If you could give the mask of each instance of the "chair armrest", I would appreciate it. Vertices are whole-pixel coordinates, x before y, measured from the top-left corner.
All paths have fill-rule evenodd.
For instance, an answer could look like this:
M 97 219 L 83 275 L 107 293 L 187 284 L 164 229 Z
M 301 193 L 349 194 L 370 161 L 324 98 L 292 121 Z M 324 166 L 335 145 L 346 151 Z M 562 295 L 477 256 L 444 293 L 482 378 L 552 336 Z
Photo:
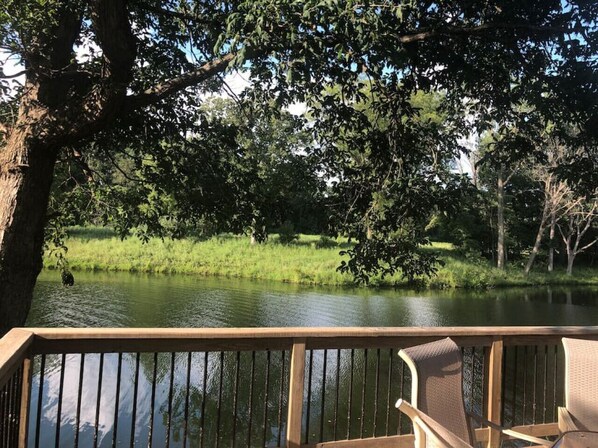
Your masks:
M 396 404 L 397 408 L 411 419 L 414 425 L 418 426 L 427 434 L 425 435 L 439 441 L 445 448 L 471 448 L 473 447 L 426 414 L 410 405 L 409 403 L 401 399 L 399 399 Z
M 568 431 L 580 430 L 574 422 L 572 416 L 569 412 L 565 407 L 558 407 L 558 429 L 561 434 Z
M 513 437 L 517 439 L 526 441 L 534 443 L 538 445 L 548 446 L 552 446 L 553 442 L 533 436 L 510 429 L 503 427 L 480 416 L 476 414 L 472 413 L 468 413 L 470 417 L 486 426 L 499 431 L 503 434 Z

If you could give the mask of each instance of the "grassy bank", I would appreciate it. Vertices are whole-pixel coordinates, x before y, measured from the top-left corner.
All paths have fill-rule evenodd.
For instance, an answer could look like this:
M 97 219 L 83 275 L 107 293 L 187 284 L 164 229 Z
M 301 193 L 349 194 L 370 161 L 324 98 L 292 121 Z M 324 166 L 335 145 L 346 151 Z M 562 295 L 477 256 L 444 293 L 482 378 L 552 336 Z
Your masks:
M 339 240 L 334 247 L 321 247 L 319 236 L 302 235 L 298 241 L 290 245 L 279 244 L 276 237 L 271 237 L 268 243 L 260 245 L 251 245 L 249 238 L 224 235 L 205 241 L 198 241 L 191 239 L 169 240 L 152 239 L 144 245 L 134 237 L 122 241 L 108 229 L 88 228 L 74 228 L 69 232 L 67 260 L 72 271 L 122 271 L 232 277 L 271 280 L 295 283 L 327 285 L 352 285 L 352 278 L 335 271 L 340 261 L 339 251 L 347 243 Z M 519 267 L 512 267 L 503 272 L 491 267 L 486 260 L 465 259 L 447 243 L 435 243 L 429 250 L 436 251 L 445 263 L 434 277 L 421 280 L 420 287 L 445 288 L 451 287 L 474 288 L 560 284 L 598 285 L 598 269 L 579 268 L 572 278 L 559 271 L 553 273 L 535 272 L 526 278 Z M 404 286 L 405 282 L 399 275 L 383 279 L 377 278 L 372 279 L 373 286 Z M 51 269 L 55 267 L 55 258 L 48 254 L 44 258 L 45 267 Z

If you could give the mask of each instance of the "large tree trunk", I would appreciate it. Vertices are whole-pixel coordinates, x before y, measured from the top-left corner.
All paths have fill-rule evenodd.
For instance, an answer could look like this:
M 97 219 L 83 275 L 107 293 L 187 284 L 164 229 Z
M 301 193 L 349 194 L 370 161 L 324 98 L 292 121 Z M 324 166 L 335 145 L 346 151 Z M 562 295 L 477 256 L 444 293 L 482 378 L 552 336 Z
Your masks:
M 30 123 L 17 123 L 0 154 L 0 334 L 6 333 L 11 327 L 24 325 L 31 303 L 34 285 L 42 266 L 42 258 L 45 218 L 56 157 L 56 148 L 49 147 L 36 137 L 43 134 Z
M 504 209 L 505 204 L 504 193 L 504 168 L 501 166 L 498 177 L 497 186 L 497 267 L 501 270 L 505 268 L 505 234 Z
M 567 275 L 572 276 L 574 260 L 576 255 L 574 252 L 568 250 L 567 269 L 566 271 Z
M 103 53 L 102 80 L 94 84 L 77 86 L 69 71 L 76 69 L 74 46 L 79 35 L 83 14 L 83 3 L 62 2 L 57 10 L 55 24 L 32 38 L 24 62 L 31 70 L 27 77 L 17 120 L 11 127 L 4 146 L 0 150 L 0 334 L 13 327 L 24 324 L 31 304 L 33 288 L 42 266 L 42 254 L 47 208 L 57 154 L 61 147 L 76 142 L 106 127 L 122 109 L 128 85 L 132 77 L 132 68 L 136 55 L 136 41 L 130 27 L 125 1 L 109 0 L 95 0 L 87 3 L 91 9 L 91 23 Z

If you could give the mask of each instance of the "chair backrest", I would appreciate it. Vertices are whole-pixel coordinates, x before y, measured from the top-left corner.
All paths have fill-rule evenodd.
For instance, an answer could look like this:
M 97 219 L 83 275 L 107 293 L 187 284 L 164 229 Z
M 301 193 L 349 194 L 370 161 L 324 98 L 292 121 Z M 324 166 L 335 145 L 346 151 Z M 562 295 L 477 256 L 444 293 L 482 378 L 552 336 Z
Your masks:
M 565 368 L 565 406 L 579 430 L 598 431 L 598 341 L 593 341 L 577 339 L 563 338 L 562 342 L 564 347 L 566 363 Z
M 463 396 L 462 373 L 463 360 L 460 348 L 449 338 L 401 350 L 398 355 L 407 363 L 411 371 L 412 379 L 412 389 L 411 404 L 426 414 L 460 438 L 473 446 L 474 441 L 473 432 L 467 415 Z

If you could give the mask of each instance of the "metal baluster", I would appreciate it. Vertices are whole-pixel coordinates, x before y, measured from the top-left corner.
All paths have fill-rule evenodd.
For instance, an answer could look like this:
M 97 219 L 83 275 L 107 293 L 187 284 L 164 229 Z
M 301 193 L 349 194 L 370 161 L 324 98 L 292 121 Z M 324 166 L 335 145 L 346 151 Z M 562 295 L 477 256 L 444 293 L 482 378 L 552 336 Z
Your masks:
M 12 429 L 12 410 L 14 399 L 14 384 L 16 379 L 14 374 L 8 381 L 5 386 L 7 395 L 7 398 L 5 404 L 6 413 L 5 414 L 5 434 L 4 434 L 6 446 L 9 447 Z
M 526 424 L 526 420 L 527 396 L 526 398 L 527 390 L 527 369 L 528 348 L 526 345 L 524 348 L 524 357 L 523 368 L 524 372 L 523 381 L 523 401 L 522 420 L 522 424 Z
M 41 424 L 41 416 L 43 400 L 43 390 L 45 374 L 45 368 L 46 356 L 44 353 L 41 357 L 40 366 L 40 374 L 38 396 L 37 411 L 36 422 L 35 441 L 34 446 L 39 447 Z
M 21 364 L 18 368 L 15 374 L 14 390 L 14 394 L 12 428 L 12 437 L 10 441 L 10 446 L 18 446 L 20 416 L 22 383 L 23 383 L 23 365 Z
M 483 398 L 486 396 L 486 392 L 485 388 L 487 385 L 486 378 L 486 368 L 485 370 L 486 362 L 486 357 L 490 351 L 490 347 L 481 347 L 481 356 L 482 356 L 480 364 L 482 368 L 481 369 L 481 380 L 480 385 L 481 393 L 480 402 L 481 400 L 482 415 L 487 415 L 487 409 L 484 408 L 486 400 Z
M 11 386 L 12 379 L 11 377 L 3 387 L 0 393 L 2 396 L 2 401 L 0 411 L 1 415 L 0 426 L 1 431 L 0 434 L 0 446 L 8 448 L 9 435 L 10 427 L 10 422 Z
M 393 349 L 389 349 L 388 373 L 387 374 L 388 377 L 387 382 L 387 405 L 385 425 L 385 435 L 388 436 L 390 427 L 390 419 L 391 399 L 392 401 L 391 392 L 392 384 L 393 362 Z
M 281 353 L 281 372 L 280 383 L 279 396 L 278 419 L 278 425 L 277 446 L 281 446 L 282 428 L 282 414 L 284 397 L 285 373 L 285 353 L 284 349 Z
M 139 380 L 140 360 L 140 354 L 138 351 L 136 354 L 135 369 L 133 389 L 132 406 L 131 427 L 130 442 L 130 446 L 134 447 L 135 443 L 136 423 L 137 400 Z
M 251 366 L 250 371 L 251 369 L 251 378 L 249 388 L 249 400 L 248 421 L 248 425 L 247 446 L 251 446 L 252 426 L 253 397 L 253 388 L 255 376 L 255 360 L 256 352 L 252 350 Z
M 174 382 L 175 360 L 175 354 L 173 351 L 171 354 L 170 373 L 170 377 L 168 399 L 167 423 L 166 434 L 166 447 L 168 448 L 170 445 L 171 420 L 172 418 L 172 406 L 174 387 Z
M 76 412 L 74 432 L 74 447 L 78 448 L 79 436 L 80 420 L 82 400 L 82 394 L 84 375 L 85 357 L 85 353 L 81 354 L 79 373 L 78 393 L 77 400 Z
M 406 372 L 406 367 L 405 362 L 402 362 L 400 379 L 400 397 L 403 398 L 404 396 L 404 391 Z M 398 429 L 397 434 L 401 434 L 402 412 L 398 412 Z
M 208 374 L 208 358 L 209 352 L 204 352 L 204 368 L 203 373 L 202 396 L 201 414 L 200 423 L 200 446 L 203 448 L 205 439 L 205 419 L 206 401 Z
M 305 444 L 309 443 L 309 431 L 311 408 L 311 401 L 312 381 L 313 359 L 313 348 L 310 352 L 309 360 L 308 381 L 307 401 L 306 406 L 306 427 Z
M 115 404 L 114 420 L 113 425 L 113 429 L 112 448 L 116 447 L 117 439 L 119 416 L 120 393 L 120 389 L 122 366 L 122 353 L 118 354 L 117 374 L 116 381 Z
M 518 374 L 517 376 L 518 370 L 518 357 L 519 347 L 515 345 L 514 350 L 515 350 L 514 357 L 514 375 L 512 395 L 512 425 L 516 425 L 516 418 L 517 402 L 516 400 L 517 396 Z
M 99 420 L 101 408 L 102 387 L 103 371 L 104 357 L 104 353 L 101 353 L 100 356 L 98 378 L 98 384 L 96 405 L 96 409 L 94 425 L 93 442 L 93 447 L 97 448 L 98 440 Z
M 148 443 L 148 447 L 150 448 L 152 447 L 153 433 L 154 413 L 155 405 L 156 387 L 157 377 L 158 353 L 156 351 L 153 358 L 153 368 L 152 379 L 151 392 L 150 415 L 149 428 Z
M 553 414 L 553 421 L 556 421 L 558 413 L 557 410 L 558 406 L 557 401 L 557 395 L 558 373 L 558 345 L 555 345 L 554 350 L 554 372 L 553 395 L 553 407 L 554 405 Z
M 56 425 L 55 446 L 60 448 L 61 417 L 62 411 L 63 392 L 64 388 L 65 368 L 66 358 L 66 354 L 62 354 L 61 359 L 61 363 L 59 385 L 59 389 L 57 409 Z
M 547 403 L 546 404 L 547 397 L 548 375 L 548 346 L 546 344 L 544 354 L 544 376 L 543 399 L 543 410 L 542 423 L 546 423 L 546 419 Z
M 537 344 L 534 348 L 533 369 L 533 380 L 532 384 L 533 388 L 532 394 L 532 404 L 533 402 L 532 408 L 533 412 L 532 417 L 532 424 L 536 424 L 537 404 L 537 368 L 538 360 L 537 362 L 538 352 L 538 348 Z
M 224 352 L 222 351 L 220 352 L 219 373 L 219 384 L 217 404 L 217 409 L 216 432 L 216 440 L 215 444 L 216 448 L 218 448 L 220 443 L 220 430 L 221 418 L 222 396 L 223 385 L 224 357 Z
M 326 384 L 327 364 L 327 351 L 326 348 L 324 351 L 323 370 L 321 401 L 321 406 L 320 413 L 321 411 L 320 420 L 320 433 L 319 437 L 321 442 L 323 442 L 324 434 L 324 425 L 325 403 Z
M 350 377 L 349 390 L 348 407 L 347 430 L 347 439 L 351 438 L 350 437 L 351 420 L 352 412 L 353 387 L 354 373 L 354 349 L 351 349 L 350 356 Z
M 471 387 L 471 405 L 472 411 L 476 412 L 477 413 L 475 408 L 476 402 L 475 372 L 476 368 L 475 363 L 475 347 L 471 347 L 471 369 L 470 373 Z
M 367 374 L 368 352 L 367 347 L 364 351 L 363 375 L 362 389 L 361 400 L 361 411 L 360 420 L 361 418 L 360 427 L 360 438 L 363 438 L 364 432 L 365 408 L 365 402 L 366 396 L 365 392 L 367 387 Z
M 379 388 L 380 370 L 380 349 L 378 348 L 376 352 L 376 370 L 375 385 L 374 408 L 373 432 L 373 437 L 377 436 L 376 435 L 376 431 L 378 411 Z
M 264 401 L 263 424 L 263 437 L 262 435 L 263 442 L 263 446 L 266 446 L 267 428 L 268 411 L 269 393 L 270 368 L 271 362 L 271 353 L 268 349 L 267 354 L 267 359 L 265 381 L 265 392 Z
M 240 369 L 240 353 L 238 350 L 236 353 L 235 376 L 234 388 L 233 405 L 233 410 L 232 435 L 231 446 L 234 448 L 236 444 L 236 430 L 237 422 L 238 400 L 239 381 Z
M 504 352 L 502 362 L 502 374 L 501 397 L 501 422 L 505 422 L 506 395 L 507 375 L 506 366 L 507 368 L 507 359 L 509 351 L 508 347 L 504 347 Z
M 4 435 L 6 430 L 6 412 L 5 408 L 7 399 L 7 395 L 6 386 L 0 388 L 0 447 L 5 448 L 6 444 L 4 439 Z
M 340 374 L 341 354 L 341 350 L 337 349 L 336 371 L 335 382 L 335 404 L 334 409 L 333 432 L 333 440 L 337 441 L 337 432 L 338 416 L 340 389 Z
M 183 437 L 183 448 L 186 448 L 187 444 L 187 437 L 189 418 L 189 409 L 191 389 L 190 390 L 191 384 L 191 376 L 192 356 L 192 352 L 188 352 L 187 362 L 186 381 L 186 389 L 184 411 Z

